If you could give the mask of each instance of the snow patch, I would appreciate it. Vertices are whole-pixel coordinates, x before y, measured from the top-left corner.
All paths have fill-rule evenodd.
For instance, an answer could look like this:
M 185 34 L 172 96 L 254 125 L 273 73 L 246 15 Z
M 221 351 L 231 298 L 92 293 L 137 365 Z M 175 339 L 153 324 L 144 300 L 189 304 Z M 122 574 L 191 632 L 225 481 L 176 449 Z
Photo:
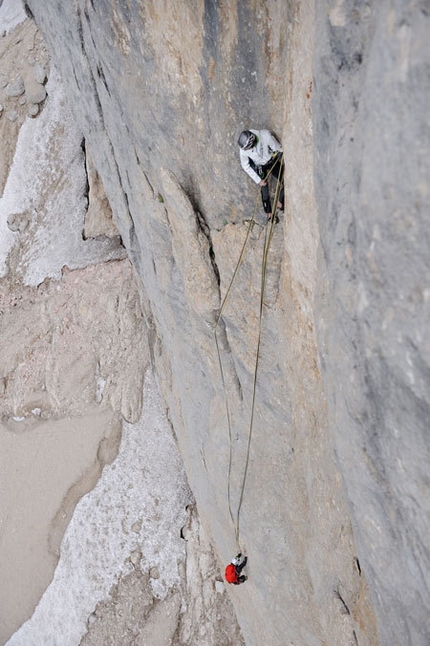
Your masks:
M 7 258 L 13 246 L 19 241 L 23 249 L 20 264 L 17 269 L 26 285 L 38 286 L 46 277 L 59 279 L 64 265 L 72 269 L 82 268 L 92 264 L 124 257 L 124 251 L 119 245 L 117 240 L 105 238 L 84 240 L 82 235 L 87 205 L 87 182 L 82 145 L 82 134 L 66 101 L 62 81 L 57 71 L 52 67 L 47 87 L 48 98 L 45 108 L 36 119 L 27 118 L 20 129 L 14 159 L 0 204 L 0 278 L 7 273 Z M 21 243 L 25 239 L 10 231 L 7 222 L 10 215 L 21 215 L 30 222 L 25 234 L 26 246 Z
M 134 568 L 129 558 L 136 549 L 143 553 L 140 566 L 144 572 L 157 567 L 159 578 L 151 579 L 154 597 L 164 598 L 172 586 L 181 586 L 177 563 L 185 559 L 184 541 L 180 537 L 180 531 L 186 520 L 186 506 L 192 501 L 181 459 L 164 410 L 154 378 L 148 371 L 145 381 L 142 416 L 140 422 L 134 425 L 125 423 L 119 454 L 112 465 L 106 466 L 96 487 L 79 502 L 62 541 L 60 559 L 52 582 L 45 592 L 32 617 L 7 641 L 7 646 L 59 646 L 76 646 L 86 632 L 86 622 L 98 603 L 108 597 L 109 591 L 121 575 L 128 573 Z
M 4 0 L 0 5 L 0 35 L 4 35 L 12 31 L 15 27 L 26 19 L 23 3 L 21 0 Z

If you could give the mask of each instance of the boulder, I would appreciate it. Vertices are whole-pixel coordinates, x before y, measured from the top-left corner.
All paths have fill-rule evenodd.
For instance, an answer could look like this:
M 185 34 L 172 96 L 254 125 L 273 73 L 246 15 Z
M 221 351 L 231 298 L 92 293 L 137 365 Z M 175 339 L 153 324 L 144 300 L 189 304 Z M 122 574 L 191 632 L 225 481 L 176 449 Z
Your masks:
M 25 83 L 25 93 L 27 101 L 32 104 L 40 104 L 45 100 L 46 96 L 46 91 L 45 86 L 41 83 L 37 82 L 34 78 L 28 78 Z
M 7 85 L 5 92 L 7 96 L 12 97 L 18 97 L 25 93 L 25 87 L 24 82 L 21 76 L 19 77 Z

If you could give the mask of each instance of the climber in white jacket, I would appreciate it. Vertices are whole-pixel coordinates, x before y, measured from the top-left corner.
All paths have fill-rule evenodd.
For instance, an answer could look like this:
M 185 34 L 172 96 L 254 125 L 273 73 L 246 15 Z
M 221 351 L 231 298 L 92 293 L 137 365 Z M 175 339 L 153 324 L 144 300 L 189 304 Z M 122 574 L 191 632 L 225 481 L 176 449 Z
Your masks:
M 284 207 L 283 164 L 282 155 L 283 153 L 281 145 L 273 135 L 267 130 L 245 130 L 241 132 L 238 141 L 240 148 L 240 158 L 242 167 L 256 184 L 260 185 L 263 208 L 269 219 L 272 215 L 271 201 L 269 196 L 268 177 L 269 173 L 282 182 L 282 185 L 277 206 L 280 211 L 283 211 Z

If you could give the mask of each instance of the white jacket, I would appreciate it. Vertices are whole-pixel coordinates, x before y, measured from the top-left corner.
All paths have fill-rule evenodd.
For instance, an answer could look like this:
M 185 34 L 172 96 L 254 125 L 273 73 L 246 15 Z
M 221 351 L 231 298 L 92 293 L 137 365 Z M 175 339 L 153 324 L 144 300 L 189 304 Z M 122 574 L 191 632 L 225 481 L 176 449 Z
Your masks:
M 240 158 L 242 167 L 257 185 L 262 179 L 249 163 L 250 158 L 254 162 L 256 166 L 263 166 L 271 160 L 272 154 L 276 151 L 282 152 L 282 148 L 280 144 L 272 134 L 267 130 L 251 130 L 249 131 L 256 135 L 256 142 L 252 148 L 246 151 L 240 148 Z

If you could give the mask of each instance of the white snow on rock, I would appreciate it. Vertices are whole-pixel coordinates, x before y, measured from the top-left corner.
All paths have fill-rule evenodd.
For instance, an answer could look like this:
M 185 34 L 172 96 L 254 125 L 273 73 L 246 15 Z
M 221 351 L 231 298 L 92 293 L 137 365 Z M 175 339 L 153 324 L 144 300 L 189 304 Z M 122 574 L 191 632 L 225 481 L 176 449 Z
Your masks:
M 7 646 L 76 646 L 86 632 L 86 622 L 99 601 L 107 598 L 109 591 L 121 574 L 126 574 L 134 568 L 128 557 L 137 549 L 142 553 L 141 568 L 145 571 L 157 569 L 160 577 L 151 580 L 155 597 L 164 598 L 172 585 L 180 586 L 178 560 L 184 561 L 185 555 L 184 541 L 180 537 L 180 530 L 187 520 L 186 508 L 191 499 L 181 459 L 161 402 L 160 396 L 153 376 L 147 372 L 141 421 L 136 425 L 125 424 L 119 453 L 112 465 L 106 466 L 96 487 L 79 502 L 63 539 L 61 547 L 61 557 L 52 582 L 45 592 L 32 617 L 7 641 Z
M 37 119 L 28 118 L 21 127 L 13 162 L 0 203 L 0 277 L 7 274 L 7 258 L 14 244 L 19 244 L 19 237 L 8 229 L 7 220 L 11 214 L 22 214 L 29 223 L 29 233 L 35 232 L 32 241 L 23 246 L 20 265 L 17 270 L 26 285 L 38 285 L 47 277 L 59 279 L 64 265 L 72 269 L 82 268 L 94 263 L 125 257 L 125 251 L 119 245 L 118 240 L 105 238 L 83 240 L 82 234 L 87 206 L 87 181 L 82 146 L 82 135 L 68 106 L 59 74 L 52 67 L 46 88 L 48 94 L 47 105 Z
M 15 27 L 26 19 L 26 15 L 24 9 L 23 4 L 21 0 L 4 0 L 0 5 L 0 35 L 6 34 L 13 30 Z

